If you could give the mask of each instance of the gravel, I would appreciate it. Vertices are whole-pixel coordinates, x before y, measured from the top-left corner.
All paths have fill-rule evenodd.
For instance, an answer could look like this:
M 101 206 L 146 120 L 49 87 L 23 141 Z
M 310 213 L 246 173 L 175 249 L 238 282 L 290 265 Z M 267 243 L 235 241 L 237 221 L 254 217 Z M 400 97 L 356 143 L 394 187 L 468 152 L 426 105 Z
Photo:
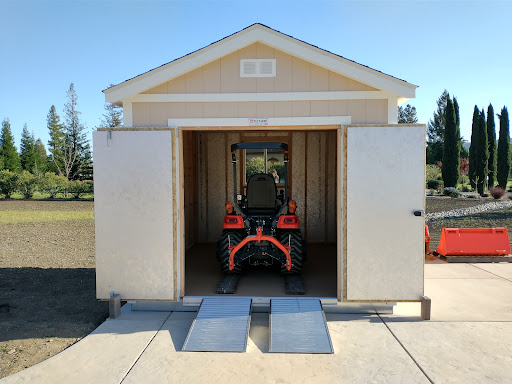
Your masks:
M 512 208 L 512 201 L 495 201 L 471 207 L 454 209 L 453 210 L 438 212 L 430 213 L 426 215 L 426 223 L 434 221 L 471 215 L 487 211 L 498 210 L 509 208 Z

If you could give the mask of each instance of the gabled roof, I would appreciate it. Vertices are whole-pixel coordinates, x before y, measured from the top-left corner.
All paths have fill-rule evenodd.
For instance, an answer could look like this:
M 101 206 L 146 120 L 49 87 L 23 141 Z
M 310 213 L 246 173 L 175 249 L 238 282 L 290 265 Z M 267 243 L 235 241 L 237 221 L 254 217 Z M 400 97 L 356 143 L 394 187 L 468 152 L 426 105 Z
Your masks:
M 280 32 L 261 24 L 254 24 L 246 28 L 189 54 L 116 85 L 103 91 L 107 102 L 120 104 L 125 99 L 145 91 L 207 64 L 254 43 L 259 42 L 339 74 L 381 90 L 389 92 L 403 98 L 414 98 L 417 86 L 402 80 L 327 51 Z

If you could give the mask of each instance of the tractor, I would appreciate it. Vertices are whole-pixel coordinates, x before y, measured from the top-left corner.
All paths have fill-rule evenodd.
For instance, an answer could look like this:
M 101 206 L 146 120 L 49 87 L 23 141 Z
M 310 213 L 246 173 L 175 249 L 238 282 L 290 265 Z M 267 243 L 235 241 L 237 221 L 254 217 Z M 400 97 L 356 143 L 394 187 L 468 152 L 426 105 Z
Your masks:
M 216 254 L 219 263 L 224 274 L 240 274 L 243 269 L 252 266 L 264 266 L 279 265 L 282 275 L 297 275 L 301 273 L 305 250 L 300 228 L 299 218 L 296 214 L 297 206 L 296 202 L 288 199 L 288 180 L 287 176 L 288 158 L 288 147 L 287 143 L 269 142 L 249 142 L 232 144 L 231 153 L 233 168 L 233 202 L 229 201 L 225 203 L 226 213 L 223 223 L 222 236 L 217 243 Z M 247 179 L 246 194 L 237 194 L 237 165 L 236 150 L 253 150 L 251 149 L 277 151 L 284 154 L 284 166 L 281 177 L 284 178 L 284 187 L 278 196 L 276 182 L 277 174 L 257 173 L 252 175 Z

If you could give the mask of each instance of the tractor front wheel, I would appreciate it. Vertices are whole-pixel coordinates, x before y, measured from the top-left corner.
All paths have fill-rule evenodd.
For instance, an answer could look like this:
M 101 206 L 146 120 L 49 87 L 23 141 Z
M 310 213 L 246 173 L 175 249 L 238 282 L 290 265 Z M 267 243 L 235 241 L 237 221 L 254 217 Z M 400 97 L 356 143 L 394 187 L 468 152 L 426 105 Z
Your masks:
M 239 230 L 226 230 L 226 229 L 222 231 L 222 237 L 217 243 L 216 255 L 221 267 L 222 273 L 234 273 L 236 274 L 241 272 L 241 267 L 235 264 L 234 269 L 230 271 L 229 268 L 229 262 L 230 252 L 229 245 L 237 245 L 242 241 L 243 237 L 243 231 Z
M 290 270 L 288 272 L 284 263 L 281 267 L 281 274 L 299 274 L 302 272 L 303 254 L 303 242 L 300 230 L 282 230 L 280 237 L 280 242 L 284 245 L 290 245 L 291 247 L 289 251 L 292 265 Z

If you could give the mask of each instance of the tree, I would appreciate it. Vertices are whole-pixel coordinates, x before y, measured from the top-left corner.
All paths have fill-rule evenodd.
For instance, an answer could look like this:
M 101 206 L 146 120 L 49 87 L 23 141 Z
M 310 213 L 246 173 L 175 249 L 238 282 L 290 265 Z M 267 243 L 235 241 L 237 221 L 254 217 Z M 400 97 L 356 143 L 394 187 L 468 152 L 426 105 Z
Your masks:
M 60 118 L 56 111 L 55 105 L 52 105 L 47 116 L 47 126 L 50 139 L 48 142 L 48 149 L 50 153 L 49 158 L 49 169 L 60 175 L 64 174 L 64 160 L 63 162 L 64 155 L 63 151 L 64 151 L 65 136 L 64 125 L 60 122 Z
M 444 140 L 445 118 L 445 112 L 447 100 L 450 96 L 446 89 L 437 100 L 437 109 L 432 119 L 427 123 L 427 164 L 434 164 L 438 161 L 442 161 Z
M 511 163 L 510 135 L 509 128 L 509 120 L 508 111 L 505 105 L 502 109 L 500 114 L 498 115 L 500 123 L 500 127 L 498 143 L 497 158 L 497 178 L 498 184 L 500 188 L 506 189 L 508 179 L 510 171 Z
M 460 136 L 457 131 L 455 112 L 452 100 L 448 96 L 445 114 L 445 126 L 443 152 L 443 161 L 442 174 L 445 187 L 456 187 L 459 178 L 460 156 Z
M 496 137 L 494 117 L 494 111 L 492 105 L 493 104 L 489 104 L 487 112 L 487 143 L 489 152 L 488 167 L 488 185 L 489 189 L 494 187 L 496 182 L 496 168 L 497 164 L 496 147 Z
M 14 141 L 11 130 L 10 123 L 8 119 L 4 119 L 2 123 L 2 129 L 0 137 L 0 157 L 2 160 L 3 168 L 9 170 L 13 172 L 18 172 L 20 169 L 20 162 L 19 155 L 15 146 Z
M 477 119 L 477 143 L 475 155 L 476 155 L 476 160 L 475 177 L 476 187 L 479 194 L 482 195 L 487 187 L 488 163 L 489 153 L 487 145 L 487 130 L 486 125 L 485 114 L 483 110 L 482 110 Z
M 118 127 L 122 126 L 123 122 L 123 109 L 120 107 L 110 103 L 106 103 L 104 107 L 106 113 L 103 114 L 103 118 L 101 120 L 101 127 Z M 109 86 L 111 87 L 114 85 L 112 84 Z
M 26 170 L 32 172 L 35 165 L 35 140 L 33 134 L 30 134 L 27 128 L 27 124 L 24 125 L 21 138 L 20 151 L 20 162 L 22 170 Z
M 34 175 L 39 177 L 47 171 L 48 167 L 48 160 L 46 150 L 42 141 L 39 137 L 35 144 L 34 168 L 33 171 Z
M 65 176 L 69 179 L 80 179 L 89 174 L 91 167 L 91 161 L 92 157 L 90 148 L 84 126 L 80 121 L 80 116 L 81 112 L 78 111 L 78 98 L 74 88 L 74 84 L 72 82 L 67 92 L 68 100 L 64 108 L 66 135 L 64 145 Z
M 401 124 L 416 124 L 418 121 L 417 115 L 416 108 L 412 106 L 408 103 L 404 109 L 401 105 L 398 108 L 398 123 Z
M 477 135 L 478 127 L 478 116 L 481 114 L 478 108 L 475 104 L 472 123 L 472 127 L 471 140 L 469 152 L 469 170 L 468 174 L 469 176 L 470 184 L 473 189 L 476 188 L 475 178 L 476 176 L 476 168 L 477 158 L 476 151 L 478 144 L 478 133 Z

